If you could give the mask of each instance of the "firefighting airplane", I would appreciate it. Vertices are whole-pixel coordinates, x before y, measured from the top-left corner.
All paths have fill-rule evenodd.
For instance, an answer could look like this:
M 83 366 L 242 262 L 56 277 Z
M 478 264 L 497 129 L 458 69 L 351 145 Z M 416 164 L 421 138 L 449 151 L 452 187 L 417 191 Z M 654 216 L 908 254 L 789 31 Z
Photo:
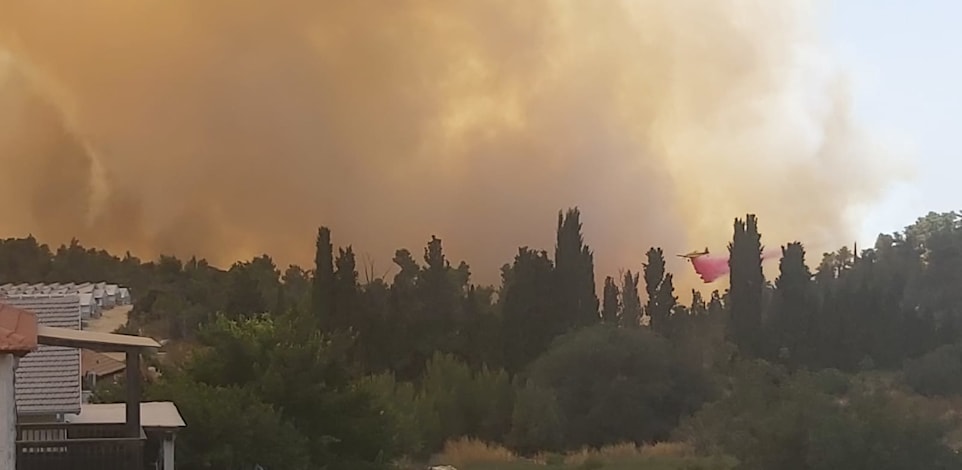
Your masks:
M 699 252 L 700 251 L 693 251 L 686 254 L 681 254 L 675 255 L 679 257 L 685 258 L 690 260 L 696 258 L 710 254 L 709 253 L 709 249 L 706 247 L 703 251 Z

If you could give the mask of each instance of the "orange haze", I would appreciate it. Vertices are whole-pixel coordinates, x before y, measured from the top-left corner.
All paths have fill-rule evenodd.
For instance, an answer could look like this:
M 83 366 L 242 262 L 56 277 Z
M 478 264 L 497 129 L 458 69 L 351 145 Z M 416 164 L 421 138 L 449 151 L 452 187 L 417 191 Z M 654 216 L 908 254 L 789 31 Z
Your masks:
M 692 0 L 662 1 L 437 0 L 433 1 L 76 0 L 68 2 L 0 0 L 0 195 L 4 208 L 0 236 L 34 235 L 52 244 L 78 237 L 86 244 L 148 256 L 165 253 L 202 255 L 221 265 L 267 251 L 280 263 L 311 264 L 314 232 L 320 223 L 332 227 L 336 244 L 352 244 L 386 270 L 395 247 L 410 247 L 416 254 L 433 233 L 442 238 L 451 259 L 466 259 L 482 282 L 496 282 L 499 264 L 510 261 L 520 244 L 551 249 L 558 209 L 581 206 L 587 239 L 595 251 L 599 277 L 622 268 L 639 269 L 647 247 L 659 244 L 670 254 L 706 246 L 723 251 L 734 217 L 757 212 L 765 240 L 770 246 L 799 238 L 815 251 L 851 241 L 859 209 L 879 196 L 896 173 L 852 119 L 844 82 L 814 37 L 816 8 L 806 1 Z M 697 281 L 681 259 L 671 258 L 684 286 Z

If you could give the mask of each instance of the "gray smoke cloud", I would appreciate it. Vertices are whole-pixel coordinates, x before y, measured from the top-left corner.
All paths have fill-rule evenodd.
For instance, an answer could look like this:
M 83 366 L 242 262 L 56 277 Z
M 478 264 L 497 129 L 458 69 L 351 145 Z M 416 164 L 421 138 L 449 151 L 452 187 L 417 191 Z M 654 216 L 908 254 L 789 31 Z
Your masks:
M 332 226 L 337 244 L 352 244 L 386 268 L 396 247 L 420 249 L 432 233 L 442 238 L 450 257 L 467 260 L 482 281 L 496 282 L 497 268 L 523 245 L 550 248 L 558 209 L 581 206 L 588 241 L 595 249 L 599 275 L 639 268 L 649 245 L 663 246 L 669 253 L 707 246 L 722 252 L 736 216 L 757 212 L 768 245 L 801 239 L 817 252 L 852 240 L 858 209 L 878 198 L 898 172 L 853 120 L 844 81 L 814 37 L 813 5 L 803 1 L 756 2 L 741 0 L 616 1 L 470 0 L 421 1 L 89 0 L 55 2 L 0 1 L 0 135 L 0 196 L 6 201 L 0 236 L 33 234 L 50 243 L 78 237 L 86 243 L 145 256 L 198 254 L 222 265 L 266 251 L 282 263 L 310 263 L 316 226 Z M 684 285 L 694 283 L 683 263 L 671 260 Z

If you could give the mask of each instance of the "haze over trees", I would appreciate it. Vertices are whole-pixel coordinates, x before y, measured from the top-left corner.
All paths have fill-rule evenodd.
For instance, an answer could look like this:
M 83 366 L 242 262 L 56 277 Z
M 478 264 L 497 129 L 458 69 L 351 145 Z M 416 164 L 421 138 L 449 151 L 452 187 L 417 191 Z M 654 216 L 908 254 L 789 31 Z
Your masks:
M 451 439 L 469 437 L 500 444 L 527 456 L 625 442 L 684 441 L 703 454 L 735 458 L 739 469 L 960 469 L 944 402 L 935 398 L 962 394 L 962 293 L 962 218 L 956 213 L 929 214 L 899 233 L 879 236 L 873 248 L 825 253 L 812 271 L 802 242 L 784 244 L 777 277 L 768 281 L 761 270 L 762 236 L 754 215 L 734 220 L 730 289 L 693 294 L 690 304 L 680 304 L 661 249 L 654 247 L 620 273 L 595 273 L 592 247 L 584 240 L 579 210 L 559 212 L 555 253 L 524 246 L 502 267 L 500 286 L 475 285 L 468 263 L 447 258 L 442 239 L 431 235 L 422 250 L 397 249 L 395 275 L 387 280 L 359 270 L 352 246 L 337 246 L 331 228 L 317 230 L 315 266 L 278 268 L 268 254 L 219 270 L 202 260 L 167 257 L 145 262 L 128 253 L 120 257 L 73 242 L 53 250 L 31 237 L 0 241 L 0 283 L 108 280 L 131 286 L 136 301 L 127 330 L 173 339 L 166 361 L 156 362 L 164 376 L 144 389 L 146 398 L 175 400 L 189 424 L 178 440 L 178 465 L 184 468 L 388 468 L 401 458 L 426 459 Z M 98 390 L 99 399 L 109 400 L 111 390 Z M 595 290 L 595 279 L 602 279 L 600 299 Z

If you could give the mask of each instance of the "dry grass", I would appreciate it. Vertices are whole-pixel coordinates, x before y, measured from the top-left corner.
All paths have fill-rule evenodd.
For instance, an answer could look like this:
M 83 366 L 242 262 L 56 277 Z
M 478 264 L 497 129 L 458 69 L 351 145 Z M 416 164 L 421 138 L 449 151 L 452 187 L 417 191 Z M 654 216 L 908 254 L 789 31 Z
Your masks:
M 576 466 L 585 464 L 589 460 L 597 461 L 614 462 L 653 458 L 681 458 L 694 456 L 694 449 L 686 443 L 677 443 L 665 442 L 651 445 L 638 446 L 632 443 L 625 443 L 606 446 L 599 449 L 583 449 L 578 452 L 565 455 L 564 464 Z M 545 459 L 539 461 L 547 461 L 544 456 L 538 456 Z
M 615 463 L 651 459 L 680 458 L 694 457 L 695 453 L 692 447 L 685 443 L 659 443 L 641 446 L 630 443 L 605 446 L 599 449 L 586 449 L 561 456 L 545 453 L 540 454 L 529 460 L 522 458 L 500 445 L 486 443 L 479 440 L 464 438 L 447 442 L 442 451 L 432 459 L 435 463 L 451 465 L 459 468 L 487 464 L 503 464 L 529 462 L 543 465 L 554 462 L 561 463 L 574 468 L 580 467 L 591 461 Z
M 474 439 L 464 438 L 447 442 L 441 452 L 433 459 L 440 463 L 457 467 L 472 464 L 511 463 L 519 460 L 517 455 L 502 446 L 495 444 L 490 444 Z

